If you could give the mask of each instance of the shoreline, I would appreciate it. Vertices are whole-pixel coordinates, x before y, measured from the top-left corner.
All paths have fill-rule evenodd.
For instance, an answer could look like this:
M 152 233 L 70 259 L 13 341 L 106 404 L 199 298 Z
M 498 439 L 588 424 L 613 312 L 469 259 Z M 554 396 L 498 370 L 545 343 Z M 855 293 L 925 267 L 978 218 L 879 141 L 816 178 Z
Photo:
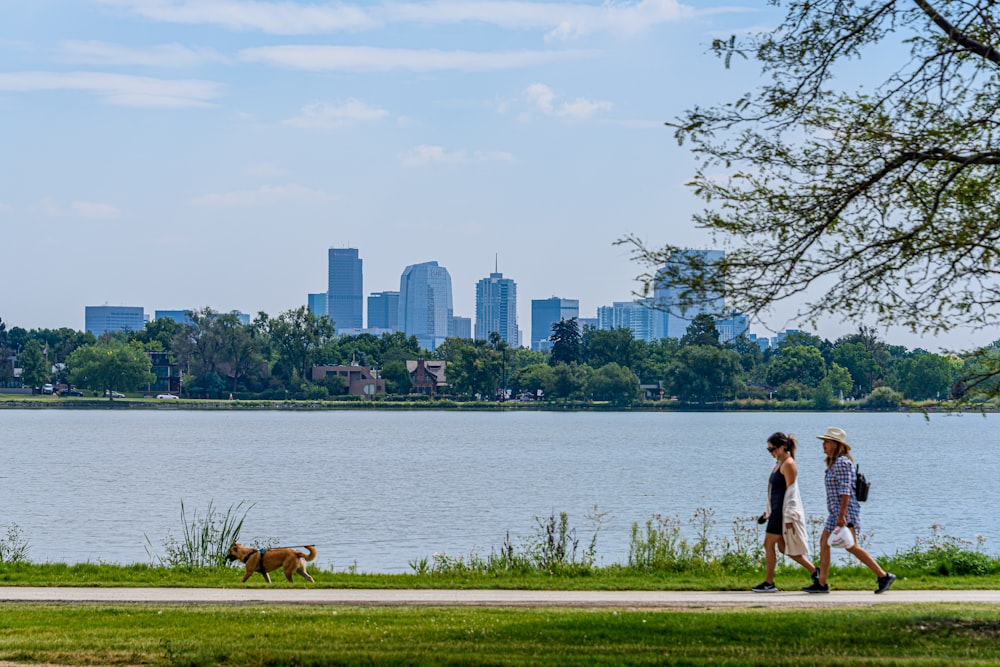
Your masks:
M 407 401 L 349 401 L 186 399 L 172 401 L 138 398 L 130 398 L 110 400 L 102 398 L 44 398 L 11 394 L 0 394 L 0 409 L 167 410 L 258 411 L 416 410 L 475 412 L 516 411 L 583 412 L 825 412 L 930 414 L 979 413 L 983 414 L 1000 412 L 1000 407 L 967 405 L 953 406 L 901 406 L 895 409 L 862 409 L 850 406 L 822 410 L 808 405 L 790 407 L 777 404 L 703 406 L 666 401 L 658 403 L 621 406 L 602 403 L 557 403 L 512 401 L 501 403 L 473 402 L 457 402 L 449 400 Z

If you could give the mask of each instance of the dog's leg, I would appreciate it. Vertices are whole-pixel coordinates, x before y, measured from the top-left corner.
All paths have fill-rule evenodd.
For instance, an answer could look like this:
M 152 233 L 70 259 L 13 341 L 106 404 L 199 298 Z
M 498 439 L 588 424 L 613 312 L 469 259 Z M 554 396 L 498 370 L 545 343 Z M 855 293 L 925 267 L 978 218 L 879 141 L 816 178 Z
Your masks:
M 308 581 L 312 583 L 315 582 L 314 578 L 309 575 L 306 570 L 304 565 L 300 564 L 299 568 L 298 568 L 297 572 Z
M 268 573 L 266 571 L 261 573 L 267 583 L 271 584 L 271 579 Z
M 248 566 L 244 575 L 241 581 L 241 583 L 246 583 L 250 577 L 251 577 L 255 570 L 251 568 Z

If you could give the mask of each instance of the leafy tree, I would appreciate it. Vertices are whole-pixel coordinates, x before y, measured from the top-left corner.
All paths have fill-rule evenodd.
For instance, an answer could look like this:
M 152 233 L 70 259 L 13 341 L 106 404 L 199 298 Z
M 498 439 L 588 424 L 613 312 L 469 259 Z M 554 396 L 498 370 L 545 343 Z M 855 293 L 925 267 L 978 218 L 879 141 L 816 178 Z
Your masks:
M 274 373 L 284 379 L 286 383 L 297 384 L 296 379 L 308 379 L 311 367 L 317 360 L 317 355 L 335 336 L 334 326 L 327 316 L 317 317 L 304 306 L 286 311 L 274 318 L 270 318 L 264 313 L 260 313 L 254 323 L 255 329 L 269 341 L 269 350 L 274 361 Z
M 172 342 L 181 325 L 173 319 L 168 317 L 162 317 L 146 323 L 144 330 L 133 334 L 135 340 L 139 341 L 147 351 L 159 351 L 170 352 L 172 348 Z
M 133 391 L 141 386 L 155 381 L 155 376 L 150 372 L 151 360 L 137 341 L 125 342 L 114 340 L 104 340 L 92 345 L 86 345 L 76 349 L 67 360 L 71 380 L 76 385 L 98 391 L 107 391 L 110 399 L 113 391 Z
M 478 396 L 484 399 L 494 398 L 500 381 L 502 369 L 500 353 L 485 341 L 450 338 L 440 347 L 445 347 L 447 355 L 447 377 L 452 390 L 461 395 Z
M 562 319 L 558 322 L 552 324 L 552 332 L 549 339 L 552 343 L 549 363 L 552 365 L 578 363 L 582 360 L 582 334 L 578 325 L 577 317 L 568 320 Z
M 800 309 L 801 318 L 812 321 L 830 314 L 857 321 L 872 316 L 879 326 L 901 325 L 922 333 L 938 333 L 960 325 L 995 326 L 1000 320 L 1000 168 L 1000 49 L 1000 9 L 991 1 L 936 0 L 849 2 L 840 0 L 792 0 L 782 3 L 785 17 L 766 33 L 715 41 L 714 50 L 728 65 L 733 57 L 755 59 L 764 74 L 762 87 L 714 107 L 694 106 L 672 124 L 676 138 L 697 154 L 699 166 L 692 182 L 695 191 L 707 204 L 695 221 L 728 246 L 725 259 L 686 278 L 683 268 L 670 278 L 687 286 L 723 293 L 731 305 L 755 318 L 779 301 L 813 294 Z M 656 268 L 675 248 L 649 251 L 639 239 L 628 238 L 638 257 Z M 644 277 L 647 288 L 657 274 L 653 270 Z M 858 61 L 878 66 L 857 68 Z
M 771 361 L 766 372 L 766 378 L 769 385 L 777 386 L 789 380 L 796 380 L 810 387 L 816 387 L 826 374 L 825 362 L 819 349 L 811 346 L 803 345 L 795 345 L 780 347 L 778 353 Z
M 948 359 L 940 355 L 922 352 L 897 363 L 895 371 L 896 379 L 895 388 L 908 398 L 919 400 L 947 397 L 951 387 L 956 379 L 953 366 Z
M 582 337 L 582 361 L 593 369 L 612 363 L 617 363 L 622 366 L 632 367 L 638 360 L 639 346 L 631 329 L 623 327 L 606 330 L 600 330 L 592 328 L 587 328 Z
M 740 243 L 716 266 L 708 284 L 721 288 L 741 311 L 756 314 L 777 301 L 802 292 L 824 277 L 824 293 L 805 307 L 805 316 L 837 313 L 850 318 L 872 313 L 880 324 L 899 324 L 930 333 L 961 323 L 991 324 L 998 321 L 1000 254 L 995 221 L 1000 213 L 1000 151 L 994 129 L 1000 118 L 1000 23 L 994 3 L 951 0 L 844 2 L 840 0 L 790 0 L 783 21 L 766 33 L 715 41 L 715 50 L 728 64 L 733 56 L 755 58 L 766 76 L 762 88 L 716 107 L 694 107 L 673 123 L 677 137 L 700 157 L 693 188 L 711 207 L 696 218 L 700 224 Z M 868 56 L 878 60 L 881 83 L 849 78 L 851 62 Z
M 715 325 L 715 318 L 708 314 L 703 313 L 695 316 L 687 328 L 685 333 L 680 340 L 681 346 L 688 346 L 692 345 L 721 347 L 720 338 L 720 334 Z
M 544 397 L 548 397 L 554 385 L 555 378 L 553 368 L 547 364 L 543 363 L 537 363 L 522 368 L 517 371 L 513 380 L 522 392 L 527 392 L 537 397 L 540 389 Z
M 380 372 L 380 377 L 386 380 L 386 388 L 388 393 L 400 394 L 404 395 L 409 394 L 412 387 L 412 380 L 406 366 L 405 361 L 399 360 L 391 360 L 385 362 Z
M 677 396 L 680 400 L 703 402 L 724 400 L 734 397 L 739 385 L 738 379 L 741 369 L 739 356 L 736 352 L 713 346 L 687 346 L 681 348 L 667 370 L 665 381 L 671 395 Z
M 593 369 L 589 366 L 572 363 L 564 364 L 555 365 L 552 370 L 552 386 L 548 394 L 550 398 L 580 400 L 586 398 L 586 391 Z
M 42 349 L 38 341 L 31 339 L 26 343 L 18 356 L 18 362 L 22 370 L 22 384 L 27 387 L 40 387 L 51 380 L 51 365 L 45 360 Z
M 590 379 L 589 386 L 589 392 L 594 400 L 608 401 L 616 405 L 629 405 L 635 402 L 639 395 L 640 387 L 638 377 L 627 368 L 613 362 L 596 369 Z
M 828 365 L 826 376 L 821 383 L 825 383 L 829 387 L 831 394 L 839 398 L 842 396 L 849 396 L 854 384 L 853 377 L 849 371 L 835 362 L 833 362 Z

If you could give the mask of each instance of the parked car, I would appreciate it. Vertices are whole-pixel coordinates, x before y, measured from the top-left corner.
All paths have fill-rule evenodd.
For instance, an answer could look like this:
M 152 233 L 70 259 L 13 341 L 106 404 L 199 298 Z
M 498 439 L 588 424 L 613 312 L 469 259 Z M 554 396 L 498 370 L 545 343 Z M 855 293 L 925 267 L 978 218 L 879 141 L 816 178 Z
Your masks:
M 156 399 L 178 399 L 179 397 L 175 395 L 169 394 L 158 394 Z
M 51 383 L 47 383 L 43 385 L 41 390 L 42 394 L 54 394 L 54 387 Z
M 84 396 L 83 392 L 73 388 L 66 388 L 60 392 L 59 396 L 75 396 L 80 397 Z
M 115 399 L 120 398 L 125 398 L 125 395 L 121 393 L 114 391 L 110 391 L 110 397 Z M 109 391 L 106 390 L 104 393 L 104 397 L 109 397 Z

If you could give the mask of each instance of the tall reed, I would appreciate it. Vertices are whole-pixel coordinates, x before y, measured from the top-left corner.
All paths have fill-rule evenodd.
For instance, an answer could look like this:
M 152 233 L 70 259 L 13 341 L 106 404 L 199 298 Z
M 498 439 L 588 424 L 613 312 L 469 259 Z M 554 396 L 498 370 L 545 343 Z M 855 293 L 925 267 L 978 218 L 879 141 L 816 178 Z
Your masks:
M 215 508 L 213 501 L 209 501 L 205 516 L 199 516 L 196 511 L 188 522 L 183 500 L 181 502 L 182 537 L 178 539 L 169 533 L 162 543 L 165 555 L 161 557 L 153 549 L 148 537 L 146 549 L 152 560 L 160 564 L 172 567 L 223 567 L 226 563 L 225 558 L 232 544 L 238 540 L 245 518 L 254 505 L 244 506 L 247 501 L 240 501 L 237 505 L 232 505 L 223 513 Z

